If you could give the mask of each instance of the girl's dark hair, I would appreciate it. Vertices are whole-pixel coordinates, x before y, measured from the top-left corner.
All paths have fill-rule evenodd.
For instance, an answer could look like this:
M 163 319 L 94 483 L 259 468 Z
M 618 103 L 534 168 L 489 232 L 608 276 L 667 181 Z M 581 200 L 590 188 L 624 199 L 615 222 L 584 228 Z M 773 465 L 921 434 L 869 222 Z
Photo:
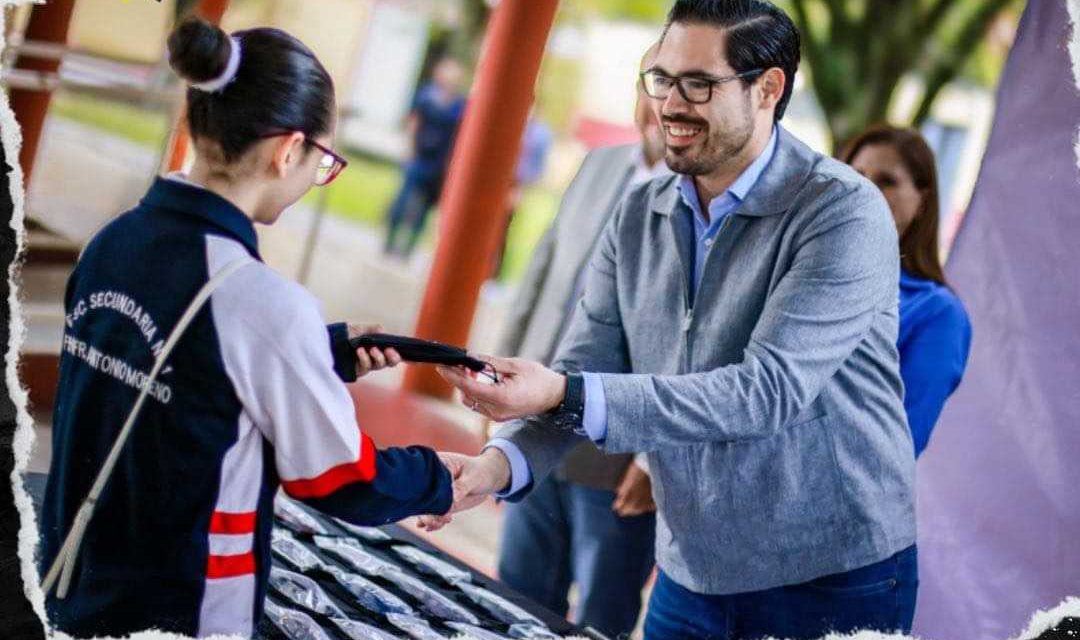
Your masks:
M 868 129 L 851 140 L 841 151 L 840 159 L 850 165 L 863 147 L 874 145 L 888 145 L 896 151 L 916 186 L 923 194 L 922 207 L 900 239 L 901 264 L 907 271 L 920 278 L 927 279 L 947 285 L 938 251 L 939 205 L 939 194 L 935 158 L 932 150 L 919 132 L 910 128 L 901 128 L 885 125 L 878 125 Z
M 775 108 L 774 121 L 781 121 L 790 100 L 800 59 L 800 35 L 798 29 L 785 12 L 771 3 L 763 0 L 676 0 L 669 11 L 663 32 L 665 36 L 673 23 L 704 24 L 720 28 L 726 32 L 726 56 L 731 67 L 740 74 L 758 69 L 762 71 L 742 78 L 743 85 L 751 85 L 767 68 L 778 67 L 784 72 L 786 81 L 783 93 Z
M 241 59 L 235 78 L 220 91 L 210 93 L 190 87 L 187 93 L 187 120 L 192 138 L 211 140 L 219 146 L 225 162 L 229 163 L 240 157 L 265 134 L 278 131 L 300 131 L 310 140 L 328 132 L 333 122 L 335 103 L 332 79 L 310 49 L 294 37 L 278 29 L 258 28 L 233 33 L 241 44 Z M 229 35 L 219 28 L 197 17 L 191 17 L 179 24 L 168 37 L 169 62 L 172 68 L 190 84 L 205 82 L 220 76 L 226 68 L 232 46 Z

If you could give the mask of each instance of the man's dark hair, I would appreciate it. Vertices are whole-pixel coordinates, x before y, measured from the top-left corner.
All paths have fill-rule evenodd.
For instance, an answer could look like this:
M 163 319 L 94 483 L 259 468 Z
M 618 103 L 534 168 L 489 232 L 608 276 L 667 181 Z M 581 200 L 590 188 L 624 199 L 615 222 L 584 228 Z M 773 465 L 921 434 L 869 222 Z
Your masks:
M 673 23 L 709 25 L 723 29 L 727 35 L 726 58 L 737 74 L 757 69 L 766 70 L 775 66 L 783 70 L 786 80 L 783 94 L 775 107 L 774 120 L 780 121 L 790 100 L 800 57 L 800 36 L 797 28 L 785 12 L 772 4 L 763 0 L 676 0 L 668 14 L 664 36 Z M 750 84 L 762 74 L 753 74 L 743 78 L 743 83 Z

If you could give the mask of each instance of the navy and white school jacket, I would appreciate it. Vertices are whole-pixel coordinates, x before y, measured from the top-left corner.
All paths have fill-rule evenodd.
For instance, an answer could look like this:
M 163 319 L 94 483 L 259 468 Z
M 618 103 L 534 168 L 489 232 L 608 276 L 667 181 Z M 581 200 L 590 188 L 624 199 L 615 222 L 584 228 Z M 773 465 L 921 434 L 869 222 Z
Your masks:
M 51 622 L 75 636 L 122 635 L 151 627 L 199 637 L 219 633 L 250 635 L 260 616 L 269 571 L 273 497 L 278 489 L 322 511 L 358 524 L 383 524 L 418 514 L 444 514 L 451 505 L 450 476 L 430 448 L 414 447 L 378 450 L 358 428 L 354 405 L 343 381 L 356 376 L 345 325 L 325 326 L 316 300 L 302 287 L 281 277 L 260 261 L 253 224 L 237 207 L 210 191 L 176 179 L 158 178 L 138 206 L 105 226 L 89 243 L 70 278 L 65 295 L 66 321 L 53 430 L 53 450 L 42 520 L 42 573 L 49 567 L 168 335 L 198 291 L 214 273 L 238 258 L 253 262 L 230 276 L 214 293 L 184 334 L 155 382 L 86 532 L 66 599 L 49 594 L 46 603 Z

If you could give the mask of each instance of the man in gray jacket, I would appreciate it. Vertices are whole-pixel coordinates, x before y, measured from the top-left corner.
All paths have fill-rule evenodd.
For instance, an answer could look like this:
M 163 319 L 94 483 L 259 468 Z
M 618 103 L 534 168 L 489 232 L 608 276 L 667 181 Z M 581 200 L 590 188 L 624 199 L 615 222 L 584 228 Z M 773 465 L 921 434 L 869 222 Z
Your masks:
M 575 621 L 614 638 L 633 630 L 641 607 L 641 592 L 654 564 L 655 510 L 649 477 L 630 453 L 605 455 L 591 441 L 580 442 L 549 477 L 537 483 L 524 499 L 506 507 L 497 573 L 503 582 L 560 615 L 567 615 L 569 586 L 575 582 L 578 592 Z M 665 149 L 663 135 L 640 82 L 634 120 L 642 140 L 638 143 L 596 149 L 588 155 L 562 199 L 558 215 L 536 249 L 511 310 L 498 354 L 550 363 L 581 293 L 586 264 L 606 223 L 628 190 L 658 176 L 671 174 L 663 160 Z M 652 66 L 656 44 L 642 57 L 641 72 Z
M 896 346 L 899 261 L 896 232 L 886 203 L 874 186 L 840 163 L 814 152 L 777 124 L 788 101 L 799 58 L 799 34 L 787 15 L 763 0 L 675 0 L 655 63 L 642 77 L 665 132 L 667 164 L 680 176 L 652 181 L 630 192 L 608 225 L 587 271 L 585 291 L 551 369 L 523 359 L 489 359 L 501 375 L 499 384 L 482 384 L 459 369 L 441 368 L 443 375 L 462 390 L 467 405 L 496 420 L 525 418 L 502 429 L 477 458 L 442 454 L 455 477 L 455 510 L 469 508 L 493 492 L 517 500 L 547 473 L 561 456 L 585 436 L 609 452 L 647 452 L 658 511 L 656 555 L 661 570 L 647 610 L 646 638 L 812 638 L 864 628 L 908 631 L 917 590 L 912 441 L 905 420 Z M 434 529 L 446 518 L 423 518 Z

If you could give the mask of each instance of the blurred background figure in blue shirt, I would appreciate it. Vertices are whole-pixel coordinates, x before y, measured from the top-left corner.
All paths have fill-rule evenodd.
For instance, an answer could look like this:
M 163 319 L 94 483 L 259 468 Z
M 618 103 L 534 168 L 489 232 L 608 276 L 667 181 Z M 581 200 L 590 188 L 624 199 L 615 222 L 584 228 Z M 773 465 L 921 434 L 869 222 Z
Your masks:
M 878 126 L 865 131 L 846 146 L 841 158 L 877 185 L 889 203 L 900 237 L 901 261 L 898 346 L 902 377 L 905 389 L 904 403 L 917 457 L 927 446 L 932 430 L 947 399 L 959 385 L 967 362 L 971 340 L 971 325 L 963 305 L 946 283 L 938 249 L 939 223 L 939 195 L 934 154 L 924 139 L 915 129 Z
M 493 261 L 492 278 L 498 279 L 501 275 L 509 232 L 515 211 L 520 204 L 524 188 L 540 182 L 547 167 L 548 156 L 554 140 L 553 130 L 537 115 L 535 105 L 530 113 L 523 136 L 521 149 L 512 187 L 502 239 L 499 243 L 497 253 Z
M 524 132 L 520 159 L 515 174 L 515 187 L 527 186 L 538 182 L 542 177 L 546 166 L 548 153 L 552 145 L 554 138 L 551 128 L 537 116 L 534 109 L 529 118 Z
M 418 91 L 406 125 L 411 147 L 405 167 L 402 185 L 387 214 L 388 226 L 384 252 L 408 257 L 415 248 L 429 212 L 439 199 L 457 130 L 464 112 L 466 99 L 461 87 L 464 76 L 462 64 L 451 58 L 442 58 L 434 67 L 431 81 Z M 398 242 L 398 231 L 404 225 L 408 228 L 404 246 Z

